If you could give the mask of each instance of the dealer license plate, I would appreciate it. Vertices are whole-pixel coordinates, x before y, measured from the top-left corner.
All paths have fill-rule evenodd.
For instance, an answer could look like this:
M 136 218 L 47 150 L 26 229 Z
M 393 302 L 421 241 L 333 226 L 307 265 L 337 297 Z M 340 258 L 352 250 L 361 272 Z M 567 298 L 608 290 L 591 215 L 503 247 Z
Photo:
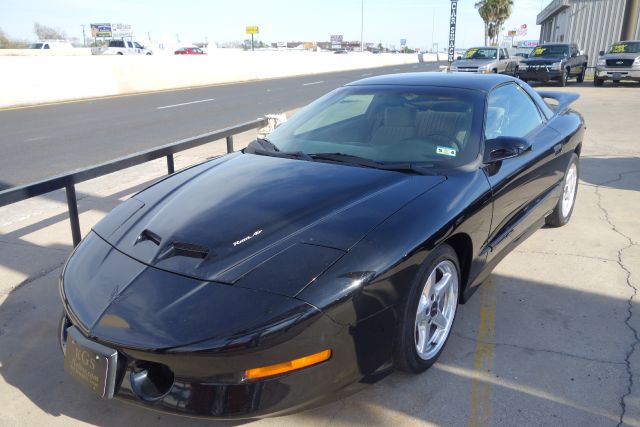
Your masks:
M 112 398 L 114 394 L 117 360 L 117 351 L 84 338 L 82 335 L 75 327 L 72 326 L 67 329 L 67 337 L 64 364 L 65 371 L 76 380 L 100 396 L 106 398 Z

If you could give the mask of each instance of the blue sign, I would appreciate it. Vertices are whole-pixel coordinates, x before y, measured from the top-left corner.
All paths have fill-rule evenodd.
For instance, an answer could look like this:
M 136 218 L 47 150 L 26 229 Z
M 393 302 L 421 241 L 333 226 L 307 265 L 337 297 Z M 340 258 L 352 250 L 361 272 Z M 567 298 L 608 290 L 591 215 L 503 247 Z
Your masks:
M 400 39 L 400 45 L 402 46 L 406 46 L 406 44 L 407 40 L 405 39 Z

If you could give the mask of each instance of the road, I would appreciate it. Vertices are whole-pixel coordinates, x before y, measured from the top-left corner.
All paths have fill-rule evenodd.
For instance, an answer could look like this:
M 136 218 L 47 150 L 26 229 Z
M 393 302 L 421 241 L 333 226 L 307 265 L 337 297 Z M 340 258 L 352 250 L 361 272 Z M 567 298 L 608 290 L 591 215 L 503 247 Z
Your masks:
M 277 79 L 101 99 L 0 111 L 0 190 L 109 160 L 139 151 L 254 119 L 270 113 L 276 113 L 298 108 L 339 86 L 368 76 L 391 73 L 438 70 L 438 63 L 423 63 Z

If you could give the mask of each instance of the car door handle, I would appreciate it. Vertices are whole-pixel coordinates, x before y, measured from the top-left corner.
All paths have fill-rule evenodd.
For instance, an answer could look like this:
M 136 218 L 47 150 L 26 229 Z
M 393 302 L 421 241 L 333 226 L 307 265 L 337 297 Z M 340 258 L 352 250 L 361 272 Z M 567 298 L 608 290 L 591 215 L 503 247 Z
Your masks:
M 553 146 L 555 156 L 561 153 L 563 146 L 563 144 L 561 143 L 559 143 Z

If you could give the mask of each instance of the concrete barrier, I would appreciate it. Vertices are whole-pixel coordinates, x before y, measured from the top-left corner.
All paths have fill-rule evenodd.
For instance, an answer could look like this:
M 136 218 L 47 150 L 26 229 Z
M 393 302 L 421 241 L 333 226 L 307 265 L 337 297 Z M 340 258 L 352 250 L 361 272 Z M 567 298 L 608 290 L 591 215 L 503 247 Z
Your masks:
M 61 49 L 0 49 L 0 57 L 5 56 L 91 56 L 91 48 L 77 48 Z
M 273 78 L 414 63 L 418 63 L 418 54 L 386 54 L 352 53 L 344 55 L 336 55 L 330 52 L 284 51 L 264 51 L 248 52 L 224 49 L 218 49 L 205 56 L 66 56 L 0 56 L 0 68 L 4 71 L 0 83 L 0 107 L 20 106 L 87 98 L 135 93 Z M 435 55 L 424 54 L 423 61 L 435 61 Z

